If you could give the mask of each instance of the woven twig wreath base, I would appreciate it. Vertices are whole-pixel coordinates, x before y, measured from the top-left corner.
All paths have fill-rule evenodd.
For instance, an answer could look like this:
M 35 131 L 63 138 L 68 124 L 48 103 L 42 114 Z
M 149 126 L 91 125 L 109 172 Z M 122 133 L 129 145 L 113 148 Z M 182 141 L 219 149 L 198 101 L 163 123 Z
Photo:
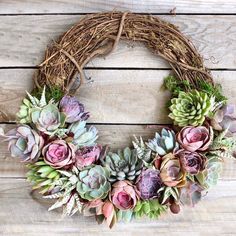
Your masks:
M 47 49 L 44 62 L 40 65 L 40 69 L 34 78 L 36 87 L 41 87 L 45 84 L 50 87 L 57 86 L 66 93 L 73 93 L 81 85 L 84 78 L 83 69 L 88 62 L 95 57 L 106 55 L 114 50 L 120 40 L 129 40 L 138 42 L 142 42 L 155 54 L 166 60 L 174 71 L 178 79 L 183 80 L 187 80 L 198 89 L 197 78 L 213 84 L 212 76 L 209 71 L 203 64 L 203 60 L 192 43 L 179 31 L 177 27 L 159 18 L 148 15 L 143 15 L 125 12 L 108 12 L 88 15 L 81 20 L 61 37 L 57 42 Z M 75 90 L 74 85 L 78 77 L 77 71 L 80 75 L 79 84 Z

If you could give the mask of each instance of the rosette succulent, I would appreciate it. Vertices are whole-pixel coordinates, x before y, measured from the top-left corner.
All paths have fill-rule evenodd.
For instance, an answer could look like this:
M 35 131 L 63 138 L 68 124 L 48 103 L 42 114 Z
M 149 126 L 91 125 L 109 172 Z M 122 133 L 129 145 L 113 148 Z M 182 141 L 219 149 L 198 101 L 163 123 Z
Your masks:
M 22 161 L 27 162 L 33 162 L 37 161 L 40 155 L 41 150 L 43 146 L 44 142 L 43 138 L 35 131 L 30 128 L 29 126 L 25 125 L 21 125 L 16 128 L 11 130 L 3 136 L 7 138 L 6 141 L 9 141 L 8 148 L 10 152 L 12 157 L 19 157 Z
M 99 158 L 101 151 L 101 146 L 92 146 L 90 147 L 85 147 L 77 150 L 75 154 L 75 166 L 80 169 L 84 169 L 83 168 L 92 164 L 96 162 Z
M 195 175 L 204 170 L 205 169 L 205 165 L 207 160 L 206 157 L 201 154 L 196 152 L 192 152 L 185 150 L 181 149 L 183 150 L 179 150 L 176 154 L 180 159 L 180 161 L 184 170 L 189 173 L 193 175 Z
M 134 186 L 128 181 L 118 181 L 112 185 L 112 190 L 109 196 L 110 200 L 114 205 L 117 208 L 121 210 L 127 210 L 132 209 L 135 207 L 138 197 Z
M 46 163 L 56 169 L 65 168 L 67 168 L 74 162 L 75 158 L 75 148 L 73 144 L 71 143 L 66 143 L 66 141 L 62 140 L 55 140 L 43 147 L 42 154 L 43 154 L 45 163 Z
M 211 97 L 208 96 L 207 93 L 196 91 L 198 90 L 193 90 L 190 92 L 180 92 L 178 98 L 175 98 L 171 99 L 171 104 L 170 108 L 171 112 L 169 115 L 170 118 L 174 120 L 174 124 L 179 126 L 182 127 L 190 125 L 195 126 L 197 126 L 202 125 L 206 117 L 210 115 L 210 114 L 214 109 L 215 103 L 215 99 L 213 96 Z
M 51 103 L 41 108 L 33 108 L 31 111 L 31 115 L 32 121 L 36 126 L 37 129 L 42 132 L 46 134 L 51 135 L 55 133 L 59 127 L 63 127 L 65 122 L 65 115 L 62 113 L 60 113 L 58 108 L 55 104 L 51 104 Z
M 160 171 L 155 169 L 145 169 L 147 170 L 143 170 L 141 174 L 138 178 L 137 181 L 136 186 L 140 194 L 140 197 L 145 200 L 155 198 L 157 198 L 159 194 L 158 195 L 158 190 L 160 189 L 162 185 L 162 181 L 160 177 Z
M 235 135 L 236 133 L 236 106 L 232 104 L 224 106 L 216 112 L 212 120 L 211 119 L 211 124 L 215 130 L 221 131 L 224 130 L 228 130 L 228 133 L 232 135 Z
M 79 173 L 78 177 L 79 179 L 77 184 L 77 188 L 76 188 L 81 197 L 82 198 L 90 201 L 98 199 L 102 199 L 106 198 L 111 188 L 111 186 L 108 180 L 109 176 L 109 171 L 105 168 L 99 165 L 93 165 L 84 169 L 80 172 Z
M 81 120 L 87 120 L 89 116 L 89 114 L 88 112 L 84 112 L 84 105 L 80 103 L 78 99 L 76 97 L 72 96 L 64 96 L 61 100 L 59 106 L 61 112 L 65 113 L 66 117 L 66 122 L 71 123 Z
M 179 132 L 177 136 L 177 140 L 181 146 L 183 148 L 188 151 L 192 152 L 197 151 L 206 151 L 209 147 L 212 142 L 213 138 L 213 131 L 211 127 L 197 126 L 199 127 L 190 126 L 186 126 L 188 127 L 185 127 Z
M 186 172 L 182 169 L 181 164 L 179 158 L 171 153 L 169 153 L 162 158 L 162 162 L 160 168 L 160 176 L 164 184 L 165 185 L 171 187 L 182 187 L 185 185 L 186 181 Z
M 140 175 L 143 165 L 142 160 L 141 160 L 137 157 L 137 153 L 135 150 L 131 150 L 131 149 L 127 147 L 123 150 L 120 150 L 116 153 L 111 153 L 113 152 L 108 153 L 102 161 L 103 165 L 107 167 L 111 174 L 109 180 L 111 182 L 113 182 L 123 180 L 135 181 L 136 177 Z
M 175 135 L 174 131 L 167 129 L 163 128 L 160 134 L 158 133 L 155 134 L 155 138 L 148 141 L 147 145 L 150 149 L 158 154 L 158 155 L 163 156 L 170 152 L 175 151 L 179 148 L 179 144 L 176 142 Z

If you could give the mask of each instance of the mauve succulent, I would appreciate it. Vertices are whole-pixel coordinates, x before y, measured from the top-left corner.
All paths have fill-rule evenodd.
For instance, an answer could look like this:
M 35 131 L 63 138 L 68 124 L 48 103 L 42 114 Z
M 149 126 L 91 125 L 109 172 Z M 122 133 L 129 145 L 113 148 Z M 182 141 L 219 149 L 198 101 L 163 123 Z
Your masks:
M 101 146 L 96 145 L 96 146 L 85 147 L 77 150 L 75 154 L 75 166 L 80 169 L 84 169 L 83 168 L 92 164 L 96 162 L 99 158 L 101 151 Z
M 184 170 L 189 173 L 193 175 L 195 175 L 204 170 L 206 162 L 206 157 L 201 154 L 200 153 L 187 151 L 182 149 L 183 150 L 179 150 L 176 154 L 180 159 L 181 164 Z
M 75 148 L 73 144 L 71 143 L 67 143 L 63 140 L 55 140 L 50 143 L 43 148 L 42 153 L 44 157 L 44 161 L 49 165 L 56 169 L 65 168 L 65 169 L 69 167 L 74 161 L 75 153 Z
M 37 129 L 42 132 L 49 135 L 54 134 L 55 132 L 59 127 L 64 125 L 65 120 L 65 116 L 64 114 L 59 112 L 59 110 L 55 104 L 51 104 L 51 103 L 41 108 L 33 108 L 31 112 L 32 121 L 36 126 Z
M 60 111 L 66 114 L 66 122 L 71 123 L 81 120 L 87 120 L 89 116 L 89 114 L 88 112 L 84 112 L 84 105 L 80 103 L 78 99 L 76 97 L 67 95 L 62 98 L 59 105 Z
M 161 187 L 162 185 L 162 181 L 160 177 L 160 172 L 159 170 L 151 169 L 145 169 L 147 170 L 143 170 L 141 174 L 138 178 L 137 181 L 136 186 L 140 194 L 140 197 L 145 200 L 150 199 L 157 198 L 158 196 L 158 191 Z
M 206 151 L 210 145 L 213 139 L 213 131 L 211 127 L 200 126 L 196 127 L 192 126 L 186 126 L 188 127 L 184 127 L 177 135 L 177 140 L 183 149 L 193 152 L 198 150 L 199 151 Z
M 171 187 L 182 187 L 185 185 L 186 181 L 186 172 L 182 169 L 180 161 L 178 157 L 171 153 L 169 153 L 162 158 L 162 162 L 160 168 L 160 176 L 164 184 L 165 185 Z
M 125 181 L 119 181 L 113 184 L 112 186 L 112 190 L 110 193 L 109 197 L 111 201 L 117 209 L 124 210 L 133 209 L 137 203 L 138 197 L 135 187 L 128 181 L 124 180 Z
M 232 104 L 230 104 L 224 106 L 216 112 L 212 120 L 211 119 L 211 124 L 214 129 L 220 131 L 228 129 L 228 133 L 235 136 L 236 134 L 236 105 Z
M 13 157 L 19 157 L 23 162 L 37 161 L 40 155 L 41 150 L 43 146 L 44 142 L 43 138 L 35 131 L 30 128 L 29 126 L 25 125 L 21 125 L 16 128 L 11 130 L 4 135 L 2 136 L 7 138 L 6 141 L 9 141 L 8 147 Z

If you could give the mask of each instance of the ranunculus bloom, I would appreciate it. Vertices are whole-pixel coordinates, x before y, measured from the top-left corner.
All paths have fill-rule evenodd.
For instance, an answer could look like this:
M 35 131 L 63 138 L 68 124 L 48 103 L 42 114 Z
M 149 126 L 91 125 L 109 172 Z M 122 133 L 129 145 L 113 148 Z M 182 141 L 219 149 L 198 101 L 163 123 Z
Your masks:
M 75 154 L 75 165 L 80 169 L 81 169 L 94 163 L 98 160 L 101 152 L 101 147 L 99 146 L 93 146 L 89 147 L 85 147 L 77 150 Z
M 180 159 L 171 153 L 169 153 L 162 158 L 162 162 L 160 168 L 160 176 L 164 184 L 165 185 L 171 187 L 175 187 L 173 186 L 180 187 L 181 187 L 185 185 L 186 183 L 186 173 L 181 166 Z
M 63 140 L 55 140 L 50 143 L 43 148 L 42 153 L 44 157 L 44 161 L 48 164 L 54 168 L 58 169 L 67 167 L 74 162 L 75 150 L 74 151 L 75 148 L 73 144 L 69 143 L 67 143 Z
M 138 197 L 135 189 L 129 181 L 119 181 L 115 183 L 114 183 L 112 187 L 112 190 L 110 194 L 110 199 L 114 206 L 121 210 L 125 210 L 132 209 L 135 207 Z
M 213 131 L 211 127 L 207 128 L 203 126 L 193 127 L 195 126 L 189 126 L 185 127 L 179 132 L 177 136 L 177 140 L 183 149 L 193 152 L 197 150 L 199 151 L 203 151 L 207 150 L 207 149 L 211 143 L 213 138 Z
M 180 159 L 182 166 L 184 169 L 186 171 L 191 174 L 195 175 L 199 173 L 200 171 L 204 170 L 206 161 L 206 157 L 200 154 L 201 153 L 187 151 L 182 149 L 183 150 L 179 150 L 176 154 Z
M 71 123 L 81 120 L 87 120 L 89 116 L 89 114 L 88 112 L 84 112 L 84 105 L 80 103 L 78 99 L 76 97 L 72 96 L 64 96 L 61 100 L 59 105 L 60 109 L 60 111 L 66 114 L 66 122 Z

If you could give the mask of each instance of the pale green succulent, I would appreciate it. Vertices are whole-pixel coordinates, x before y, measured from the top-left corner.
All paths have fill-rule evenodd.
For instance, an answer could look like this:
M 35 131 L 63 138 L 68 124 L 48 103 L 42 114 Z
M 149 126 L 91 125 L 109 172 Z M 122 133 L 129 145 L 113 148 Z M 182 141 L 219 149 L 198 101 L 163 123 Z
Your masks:
M 109 183 L 108 179 L 110 175 L 109 171 L 105 168 L 99 165 L 91 165 L 80 172 L 78 176 L 77 188 L 76 188 L 81 197 L 82 198 L 90 201 L 98 199 L 102 199 L 106 198 L 111 188 L 111 184 Z
M 134 215 L 136 218 L 140 218 L 144 216 L 145 215 L 152 219 L 154 219 L 158 218 L 161 214 L 167 210 L 167 206 L 163 205 L 160 204 L 158 199 L 151 199 L 153 200 L 138 201 L 136 206 L 134 209 Z
M 163 128 L 160 134 L 158 133 L 155 134 L 155 138 L 148 141 L 146 144 L 150 149 L 158 154 L 158 155 L 163 156 L 173 151 L 173 150 L 177 150 L 179 148 L 179 144 L 176 142 L 175 135 L 174 131 L 167 129 Z
M 86 127 L 86 121 L 77 121 L 69 126 L 67 133 L 70 134 L 70 133 L 73 134 L 73 138 L 72 142 L 75 146 L 80 147 L 89 146 L 93 146 L 97 143 L 94 142 L 96 141 L 98 137 L 97 133 L 98 133 L 97 129 L 93 126 L 91 126 L 88 130 Z
M 123 150 L 120 150 L 116 153 L 109 152 L 102 161 L 102 164 L 106 167 L 107 167 L 111 174 L 109 180 L 111 182 L 126 180 L 133 181 L 140 175 L 143 165 L 143 164 L 142 160 L 138 158 L 136 150 L 131 150 L 131 149 L 127 147 Z
M 38 130 L 46 134 L 51 135 L 55 134 L 59 127 L 63 127 L 64 126 L 66 117 L 65 114 L 60 112 L 58 108 L 55 104 L 50 103 L 45 106 L 41 108 L 35 107 L 31 109 L 31 115 L 32 121 L 35 125 Z
M 56 182 L 61 176 L 60 172 L 59 172 L 47 164 L 43 161 L 38 161 L 38 162 L 30 164 L 29 164 L 26 166 L 30 169 L 29 170 L 26 175 L 28 181 L 32 182 L 33 186 L 33 189 L 40 189 L 40 193 L 44 194 L 53 190 L 56 184 Z
M 171 99 L 171 104 L 170 108 L 171 112 L 169 115 L 170 118 L 173 119 L 175 125 L 182 127 L 189 125 L 197 126 L 202 125 L 206 117 L 210 115 L 210 113 L 214 110 L 215 104 L 215 97 L 208 97 L 207 93 L 196 91 L 198 90 L 193 90 L 190 92 L 180 92 L 178 98 L 175 98 Z

